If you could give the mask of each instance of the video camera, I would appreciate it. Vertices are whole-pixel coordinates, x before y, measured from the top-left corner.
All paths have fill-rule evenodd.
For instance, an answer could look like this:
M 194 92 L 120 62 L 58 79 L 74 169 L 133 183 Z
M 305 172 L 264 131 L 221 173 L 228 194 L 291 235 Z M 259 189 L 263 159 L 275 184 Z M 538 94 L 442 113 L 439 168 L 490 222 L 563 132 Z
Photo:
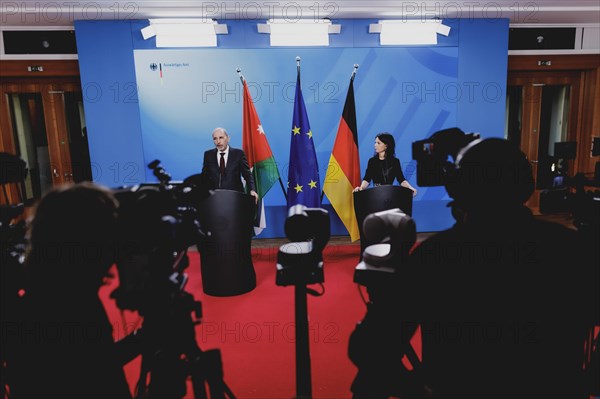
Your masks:
M 363 230 L 366 239 L 377 244 L 367 246 L 364 251 L 362 260 L 355 269 L 354 282 L 369 287 L 389 281 L 389 275 L 394 274 L 399 266 L 407 261 L 410 250 L 416 242 L 416 225 L 413 219 L 398 208 L 374 213 L 367 216 L 363 223 Z
M 186 394 L 188 377 L 191 377 L 195 397 L 207 397 L 205 389 L 210 388 L 212 398 L 233 398 L 232 393 L 222 379 L 222 363 L 219 349 L 201 351 L 196 341 L 195 328 L 201 316 L 201 303 L 183 289 L 189 279 L 184 272 L 188 265 L 187 251 L 190 246 L 196 244 L 203 235 L 196 206 L 210 194 L 199 175 L 180 183 L 172 183 L 169 175 L 157 160 L 148 165 L 158 180 L 158 184 L 143 184 L 131 187 L 123 187 L 111 190 L 119 203 L 117 221 L 118 225 L 114 258 L 119 276 L 119 285 L 111 294 L 120 309 L 137 310 L 143 317 L 143 327 L 119 341 L 116 349 L 120 361 L 127 362 L 141 353 L 142 361 L 140 376 L 136 388 L 136 397 L 182 397 Z M 6 275 L 23 267 L 8 267 L 6 260 L 11 258 L 17 266 L 22 266 L 23 251 L 15 250 L 17 242 L 25 242 L 24 229 L 20 230 L 8 223 L 23 211 L 21 207 L 2 207 L 2 317 L 3 327 L 5 320 L 19 320 L 21 315 L 15 313 L 22 308 L 15 305 L 25 281 Z M 0 362 L 3 369 L 0 389 L 5 386 L 5 353 L 3 345 Z M 2 172 L 5 177 L 4 158 Z
M 281 246 L 278 253 L 276 276 L 276 285 L 283 286 L 301 284 L 305 285 L 319 283 L 324 281 L 322 252 L 330 238 L 330 224 L 328 212 L 321 208 L 310 208 L 299 204 L 291 207 L 288 212 L 288 216 L 285 222 L 284 228 L 286 235 L 291 242 Z
M 195 245 L 203 235 L 195 206 L 204 197 L 210 195 L 204 187 L 190 183 L 171 183 L 171 177 L 162 166 L 158 159 L 148 165 L 158 179 L 159 184 L 145 184 L 115 189 L 114 194 L 119 202 L 118 217 L 119 233 L 116 263 L 119 275 L 119 286 L 111 294 L 120 309 L 137 310 L 143 314 L 169 304 L 183 289 L 187 281 L 187 275 L 183 272 L 188 265 L 187 250 L 190 246 Z
M 424 187 L 429 186 L 443 186 L 446 182 L 448 168 L 453 165 L 453 161 L 449 161 L 449 156 L 455 161 L 457 156 L 461 149 L 465 147 L 471 142 L 481 137 L 478 133 L 465 133 L 460 129 L 455 127 L 441 130 L 432 134 L 430 138 L 423 140 L 412 142 L 412 157 L 417 163 L 417 184 Z
M 587 178 L 580 172 L 571 177 L 568 172 L 568 161 L 576 159 L 577 142 L 555 142 L 554 147 L 554 156 L 548 164 L 548 170 L 544 171 L 550 183 L 539 188 L 545 187 L 540 194 L 540 213 L 545 214 L 560 212 L 570 212 L 573 216 L 573 223 L 578 230 L 585 233 L 598 235 L 598 226 L 600 222 L 600 190 L 586 190 L 586 187 L 600 187 L 600 161 L 596 163 L 595 175 L 592 179 Z M 600 138 L 594 138 L 591 151 L 591 157 L 600 155 Z
M 201 350 L 196 341 L 195 328 L 202 316 L 201 302 L 195 300 L 192 294 L 184 291 L 188 278 L 184 271 L 189 265 L 187 251 L 190 246 L 195 245 L 206 235 L 201 226 L 198 212 L 195 206 L 211 195 L 201 175 L 194 175 L 179 183 L 171 183 L 171 176 L 162 166 L 158 159 L 148 165 L 160 183 L 139 185 L 115 190 L 114 194 L 118 201 L 119 247 L 116 260 L 119 277 L 119 285 L 111 294 L 120 309 L 137 310 L 144 318 L 142 330 L 142 372 L 136 390 L 139 397 L 183 397 L 186 393 L 186 381 L 191 378 L 194 397 L 207 398 L 207 387 L 211 398 L 235 398 L 223 378 L 221 354 L 219 349 Z

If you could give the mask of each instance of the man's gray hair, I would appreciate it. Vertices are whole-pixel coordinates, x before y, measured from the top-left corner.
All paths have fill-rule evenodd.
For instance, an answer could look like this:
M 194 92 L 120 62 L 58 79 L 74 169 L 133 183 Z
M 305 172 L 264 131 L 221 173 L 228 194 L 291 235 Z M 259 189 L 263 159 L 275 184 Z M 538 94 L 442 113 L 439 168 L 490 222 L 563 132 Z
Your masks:
M 226 136 L 229 136 L 228 133 L 225 128 L 221 127 L 217 127 L 213 130 L 213 134 L 218 131 L 222 131 Z

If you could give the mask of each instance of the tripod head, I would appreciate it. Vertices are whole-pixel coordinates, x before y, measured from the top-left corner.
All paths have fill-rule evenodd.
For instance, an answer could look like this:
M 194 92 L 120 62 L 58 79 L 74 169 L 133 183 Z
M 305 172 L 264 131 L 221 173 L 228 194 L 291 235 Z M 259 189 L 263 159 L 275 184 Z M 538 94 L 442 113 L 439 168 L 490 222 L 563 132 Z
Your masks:
M 293 242 L 282 245 L 279 250 L 277 261 L 276 284 L 280 286 L 320 283 L 324 281 L 322 252 L 330 238 L 330 224 L 328 212 L 321 208 L 309 208 L 301 204 L 292 206 L 289 210 L 284 229 L 287 237 Z
M 389 274 L 394 274 L 399 266 L 407 260 L 410 250 L 416 241 L 416 225 L 413 219 L 398 208 L 374 213 L 367 216 L 363 223 L 363 229 L 366 239 L 379 243 L 366 247 L 363 253 L 363 260 L 356 266 L 354 277 L 356 283 L 367 286 L 382 283 L 388 279 Z

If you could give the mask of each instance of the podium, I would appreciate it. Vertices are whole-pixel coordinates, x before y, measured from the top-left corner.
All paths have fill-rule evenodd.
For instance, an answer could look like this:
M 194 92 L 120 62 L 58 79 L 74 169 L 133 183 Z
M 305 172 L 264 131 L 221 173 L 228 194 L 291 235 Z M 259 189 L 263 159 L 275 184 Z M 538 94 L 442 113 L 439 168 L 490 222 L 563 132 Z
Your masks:
M 364 250 L 367 246 L 378 243 L 374 242 L 368 242 L 364 235 L 363 228 L 363 223 L 365 219 L 369 214 L 396 208 L 400 208 L 407 215 L 412 216 L 412 207 L 413 195 L 411 190 L 401 186 L 387 185 L 381 185 L 360 191 L 354 192 L 354 207 L 360 234 L 361 250 L 361 259 Z
M 215 296 L 233 296 L 243 294 L 253 290 L 256 286 L 256 276 L 251 256 L 251 241 L 253 233 L 253 220 L 255 212 L 255 202 L 252 196 L 237 191 L 225 190 L 214 190 L 212 194 L 201 202 L 198 207 L 201 229 L 206 235 L 198 244 L 201 261 L 201 273 L 204 294 Z

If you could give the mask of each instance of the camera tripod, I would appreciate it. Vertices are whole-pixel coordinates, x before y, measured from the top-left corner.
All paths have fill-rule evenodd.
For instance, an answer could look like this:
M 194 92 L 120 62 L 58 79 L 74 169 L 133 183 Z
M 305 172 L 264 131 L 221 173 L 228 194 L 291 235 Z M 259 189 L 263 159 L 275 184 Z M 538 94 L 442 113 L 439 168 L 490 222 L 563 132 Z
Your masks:
M 277 256 L 276 286 L 288 286 L 293 285 L 295 289 L 296 362 L 296 398 L 308 399 L 312 398 L 311 373 L 309 342 L 309 329 L 307 309 L 307 295 L 320 296 L 324 294 L 324 288 L 323 257 L 322 253 L 330 236 L 330 225 L 328 212 L 321 208 L 308 208 L 300 203 L 289 208 L 285 226 L 286 235 L 292 242 L 282 245 L 279 249 Z M 322 293 L 306 287 L 310 284 L 320 284 L 323 288 Z
M 312 398 L 311 362 L 309 344 L 309 327 L 307 309 L 307 295 L 310 291 L 307 289 L 306 285 L 302 283 L 295 284 L 295 301 L 296 351 L 296 398 Z
M 186 381 L 190 378 L 195 399 L 235 399 L 234 394 L 224 381 L 222 363 L 220 350 L 216 349 L 205 351 L 201 350 L 196 341 L 194 328 L 199 322 L 192 318 L 192 312 L 200 314 L 200 302 L 194 300 L 190 293 L 180 292 L 175 300 L 174 306 L 144 316 L 143 338 L 144 344 L 140 377 L 136 386 L 135 398 L 180 398 L 185 396 L 187 390 Z
M 310 284 L 322 284 L 324 280 L 322 255 L 320 251 L 312 252 L 312 244 L 308 242 L 294 242 L 282 245 L 278 254 L 278 261 L 276 279 L 276 284 L 280 286 L 294 286 L 295 310 L 295 324 L 296 376 L 296 399 L 308 399 L 312 398 L 311 364 L 309 342 L 309 330 L 307 300 L 307 295 L 320 296 L 324 294 L 306 286 Z
M 408 398 L 419 398 L 424 397 L 424 383 L 421 372 L 421 361 L 410 343 L 410 339 L 417 330 L 418 324 L 410 323 L 394 322 L 392 318 L 397 312 L 397 302 L 393 297 L 392 285 L 387 286 L 383 281 L 384 288 L 380 286 L 368 288 L 370 300 L 367 306 L 367 312 L 362 321 L 358 323 L 350 338 L 348 352 L 351 360 L 357 368 L 357 373 L 353 381 L 351 388 L 353 399 L 367 399 L 395 397 Z M 405 365 L 402 360 L 404 355 L 412 366 L 412 370 Z

